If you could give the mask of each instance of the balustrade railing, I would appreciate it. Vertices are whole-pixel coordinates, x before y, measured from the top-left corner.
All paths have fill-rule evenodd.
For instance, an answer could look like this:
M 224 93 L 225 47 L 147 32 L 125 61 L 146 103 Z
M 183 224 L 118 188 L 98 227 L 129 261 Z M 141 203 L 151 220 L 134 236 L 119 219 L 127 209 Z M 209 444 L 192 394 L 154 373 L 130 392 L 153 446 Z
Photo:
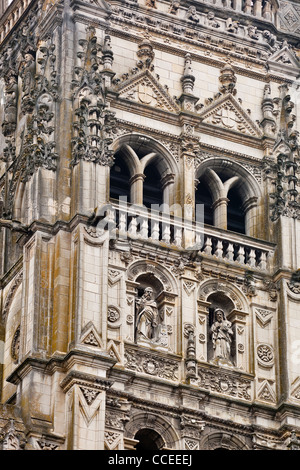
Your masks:
M 248 15 L 264 19 L 265 20 L 270 21 L 277 25 L 277 14 L 278 6 L 276 0 L 202 0 L 198 0 L 199 4 L 210 4 L 216 7 L 225 8 Z M 2 42 L 21 16 L 33 0 L 14 0 L 7 7 L 6 11 L 4 11 L 0 20 L 0 43 Z
M 7 8 L 3 13 L 0 19 L 0 43 L 2 42 L 25 11 L 28 7 L 32 0 L 15 0 L 9 4 Z
M 214 258 L 226 262 L 241 265 L 253 269 L 268 271 L 272 268 L 274 249 L 273 244 L 241 234 L 219 229 L 214 227 L 176 217 L 166 213 L 162 213 L 137 207 L 110 205 L 100 223 L 104 229 L 109 229 L 112 238 L 135 239 L 147 240 L 165 246 L 189 250 L 198 250 L 201 255 Z

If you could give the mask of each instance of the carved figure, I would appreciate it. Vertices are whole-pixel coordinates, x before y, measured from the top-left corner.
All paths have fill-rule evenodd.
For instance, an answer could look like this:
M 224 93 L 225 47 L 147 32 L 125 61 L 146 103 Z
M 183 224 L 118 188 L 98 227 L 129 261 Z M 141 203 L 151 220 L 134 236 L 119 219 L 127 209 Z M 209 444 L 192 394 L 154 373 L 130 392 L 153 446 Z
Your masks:
M 187 14 L 186 18 L 190 20 L 198 23 L 199 21 L 199 17 L 197 13 L 196 7 L 192 6 L 190 6 L 187 12 Z
M 238 32 L 239 25 L 237 21 L 233 21 L 232 18 L 228 18 L 226 21 L 226 28 L 228 32 L 231 32 L 237 34 Z
M 219 22 L 215 20 L 215 14 L 212 12 L 208 12 L 207 14 L 207 18 L 206 18 L 208 26 L 216 28 L 219 28 L 220 26 Z
M 180 0 L 172 0 L 172 2 L 170 6 L 169 13 L 172 14 L 176 14 L 180 6 Z
M 18 91 L 17 78 L 13 75 L 9 75 L 6 79 L 6 86 L 5 90 L 6 96 L 6 102 L 4 108 L 4 120 L 2 126 L 4 135 L 6 136 L 10 135 L 15 131 L 17 118 L 17 95 Z
M 156 8 L 156 0 L 146 0 L 146 5 L 147 7 Z
M 35 64 L 35 60 L 33 56 L 31 54 L 27 53 L 25 56 L 24 61 L 21 66 L 21 74 L 22 80 L 23 96 L 31 95 L 30 94 L 34 86 Z
M 158 312 L 157 305 L 153 297 L 153 289 L 150 287 L 146 287 L 142 296 L 142 297 L 136 300 L 136 339 L 155 340 L 156 335 L 156 331 L 158 324 Z
M 249 26 L 247 30 L 248 32 L 249 37 L 253 39 L 257 40 L 259 39 L 259 35 L 257 33 L 257 28 L 253 26 Z
M 231 345 L 233 333 L 230 322 L 226 319 L 224 311 L 220 308 L 216 308 L 214 312 L 214 322 L 211 328 L 212 341 L 214 353 L 213 357 L 213 361 L 219 362 L 219 359 L 226 363 L 231 363 L 230 359 L 231 349 Z

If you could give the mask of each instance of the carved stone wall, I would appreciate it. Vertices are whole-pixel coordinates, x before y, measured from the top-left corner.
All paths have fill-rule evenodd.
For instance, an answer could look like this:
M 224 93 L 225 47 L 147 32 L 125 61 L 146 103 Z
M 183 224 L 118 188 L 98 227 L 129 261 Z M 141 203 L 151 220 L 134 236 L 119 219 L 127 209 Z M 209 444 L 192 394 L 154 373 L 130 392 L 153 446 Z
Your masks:
M 0 305 L 0 379 L 0 449 L 64 450 L 91 449 L 115 451 L 142 449 L 147 439 L 154 449 L 189 451 L 205 449 L 298 449 L 300 432 L 299 311 L 300 294 L 299 139 L 299 8 L 297 2 L 267 0 L 260 2 L 134 0 L 118 1 L 14 1 L 2 12 L 0 30 Z M 116 199 L 112 190 L 113 184 L 127 199 Z

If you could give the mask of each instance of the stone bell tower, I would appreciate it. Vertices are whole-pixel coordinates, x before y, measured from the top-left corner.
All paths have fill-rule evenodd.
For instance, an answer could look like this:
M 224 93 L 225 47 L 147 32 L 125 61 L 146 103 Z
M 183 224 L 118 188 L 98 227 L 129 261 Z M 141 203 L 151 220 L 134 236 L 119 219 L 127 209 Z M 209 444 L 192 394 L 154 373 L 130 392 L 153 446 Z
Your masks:
M 242 450 L 267 449 L 289 450 L 300 449 L 300 202 L 299 196 L 300 56 L 300 12 L 297 1 L 249 0 L 0 0 L 0 296 L 0 449 L 45 450 Z

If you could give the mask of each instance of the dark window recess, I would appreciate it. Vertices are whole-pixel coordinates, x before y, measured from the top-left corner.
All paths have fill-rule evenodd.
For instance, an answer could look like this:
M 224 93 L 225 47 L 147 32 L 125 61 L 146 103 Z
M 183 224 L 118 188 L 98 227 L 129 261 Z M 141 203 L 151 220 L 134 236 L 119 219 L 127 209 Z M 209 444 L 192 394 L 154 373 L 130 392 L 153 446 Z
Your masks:
M 195 195 L 195 204 L 203 204 L 204 206 L 204 223 L 206 224 L 213 225 L 214 223 L 213 215 L 212 202 L 212 198 L 208 187 L 205 181 L 201 179 L 196 190 Z
M 135 439 L 139 441 L 139 442 L 136 446 L 136 450 L 139 451 L 156 451 L 162 448 L 163 446 L 163 442 L 161 436 L 155 431 L 151 429 L 142 429 L 135 434 Z
M 163 204 L 163 192 L 161 184 L 161 178 L 160 174 L 154 165 L 155 164 L 151 164 L 146 167 L 144 172 L 145 178 L 143 186 L 143 203 L 147 208 L 151 208 L 152 205 L 159 205 L 159 206 Z
M 118 199 L 121 197 L 126 197 L 128 202 L 130 202 L 130 184 L 129 182 L 130 178 L 130 174 L 127 166 L 123 159 L 121 154 L 116 154 L 115 161 L 113 166 L 110 171 L 110 198 L 114 199 Z
M 242 199 L 234 186 L 228 193 L 228 198 L 229 200 L 227 210 L 227 228 L 228 230 L 240 233 L 245 234 L 245 219 L 244 212 L 242 209 Z

